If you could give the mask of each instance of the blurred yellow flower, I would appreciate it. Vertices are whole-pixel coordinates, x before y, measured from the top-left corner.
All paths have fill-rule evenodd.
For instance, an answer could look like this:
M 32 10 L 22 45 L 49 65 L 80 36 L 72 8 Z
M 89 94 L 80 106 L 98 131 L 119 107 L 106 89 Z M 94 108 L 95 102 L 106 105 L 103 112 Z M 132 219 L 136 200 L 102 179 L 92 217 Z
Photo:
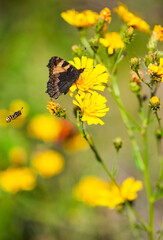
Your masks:
M 20 165 L 25 163 L 27 158 L 27 154 L 24 148 L 16 146 L 10 149 L 8 154 L 10 159 L 11 163 L 15 165 Z
M 116 32 L 111 32 L 113 33 L 107 33 L 105 36 L 105 38 L 100 38 L 99 42 L 106 47 L 108 47 L 108 54 L 113 54 L 114 52 L 114 50 L 119 49 L 124 47 L 124 43 L 121 38 L 120 34 Z
M 105 123 L 98 117 L 102 117 L 105 116 L 107 111 L 109 111 L 109 108 L 106 108 L 106 104 L 105 104 L 107 101 L 105 97 L 101 95 L 96 92 L 91 92 L 93 93 L 86 93 L 84 97 L 83 98 L 79 95 L 76 95 L 76 100 L 78 101 L 73 100 L 73 103 L 78 106 L 81 110 L 82 112 L 82 116 L 81 120 L 83 121 L 87 121 L 88 126 L 89 125 L 94 124 L 99 124 L 103 125 Z
M 131 178 L 128 178 L 124 181 L 120 187 L 120 192 L 121 196 L 124 200 L 125 202 L 125 200 L 132 201 L 137 198 L 137 191 L 138 191 L 142 190 L 143 186 L 141 181 L 135 181 L 134 178 L 130 177 Z
M 78 90 L 78 92 L 81 96 L 84 92 L 87 92 L 91 90 L 98 90 L 103 91 L 105 87 L 104 86 L 103 84 L 108 82 L 108 73 L 106 72 L 107 70 L 103 65 L 99 64 L 98 64 L 94 67 L 92 58 L 87 58 L 86 56 L 82 56 L 82 58 L 81 59 L 77 57 L 74 58 L 74 61 L 69 61 L 70 63 L 71 64 L 77 68 L 77 69 L 84 68 L 84 72 L 80 74 L 79 78 L 77 82 L 71 86 L 70 91 L 70 93 L 76 91 L 74 90 Z
M 111 22 L 111 10 L 109 8 L 106 8 L 102 9 L 100 13 L 100 18 L 101 16 L 103 20 L 109 23 Z
M 77 185 L 74 189 L 74 195 L 76 199 L 83 202 L 88 205 L 93 206 L 106 206 L 112 209 L 119 205 L 124 203 L 126 201 L 132 201 L 137 198 L 137 191 L 140 191 L 142 188 L 142 182 L 140 181 L 135 181 L 134 178 L 129 178 L 124 181 L 121 186 L 117 186 L 112 182 L 106 183 L 108 182 L 102 181 L 102 180 L 92 176 L 90 176 L 82 179 Z
M 71 10 L 67 10 L 66 12 L 62 12 L 61 15 L 62 18 L 71 25 L 81 28 L 84 27 L 89 27 L 93 25 L 97 22 L 99 18 L 99 14 L 96 13 L 91 11 L 92 10 L 87 10 L 80 12 L 76 11 L 73 9 Z
M 144 32 L 150 32 L 150 26 L 143 20 L 127 10 L 129 9 L 124 5 L 120 3 L 118 7 L 114 9 L 114 10 L 125 23 L 129 26 L 133 26 L 134 28 Z
M 102 181 L 102 180 L 92 176 L 90 176 L 82 179 L 74 189 L 74 195 L 76 199 L 83 202 L 88 205 L 93 206 L 107 206 L 112 209 L 113 208 L 117 205 L 123 202 L 123 200 L 119 194 L 119 192 L 118 188 L 117 188 L 112 185 L 110 185 L 106 182 Z
M 36 115 L 30 122 L 28 126 L 28 131 L 29 133 L 32 137 L 40 139 L 44 141 L 55 141 L 59 136 L 61 128 L 61 124 L 59 120 L 49 115 L 45 114 L 39 114 L 41 115 Z
M 31 190 L 35 187 L 36 183 L 36 179 L 34 174 L 31 169 L 26 167 L 27 168 L 9 168 L 5 170 L 0 172 L 0 185 L 3 190 L 9 192 L 13 194 L 19 191 L 24 190 Z
M 33 167 L 34 167 L 35 171 L 43 177 L 48 178 L 58 174 L 63 171 L 64 165 L 64 159 L 62 155 L 57 152 L 53 151 L 54 150 L 51 150 L 41 153 L 35 157 L 33 158 L 31 162 Z
M 18 112 L 16 111 L 21 110 L 22 106 L 23 108 L 21 112 L 23 113 L 17 118 L 17 119 L 12 122 L 12 125 L 15 127 L 22 127 L 20 126 L 24 125 L 25 121 L 29 111 L 29 107 L 27 103 L 25 101 L 18 99 L 14 100 L 13 100 L 10 105 L 9 112 L 10 110 L 10 114 L 14 114 L 14 112 Z
M 154 64 L 149 64 L 148 67 L 148 73 L 152 76 L 152 80 L 160 81 L 163 82 L 163 58 L 160 58 L 160 62 L 159 66 L 158 66 Z
M 79 133 L 80 134 L 74 134 L 74 135 L 69 137 L 65 142 L 64 144 L 65 150 L 70 151 L 78 151 L 83 150 L 88 148 L 88 145 L 86 141 L 83 136 Z
M 157 40 L 162 41 L 163 41 L 163 27 L 160 25 L 155 25 L 154 30 L 153 29 L 154 34 L 158 35 L 157 36 Z
M 3 127 L 7 127 L 8 125 L 6 122 L 6 118 L 10 115 L 8 110 L 4 109 L 0 109 L 0 126 Z

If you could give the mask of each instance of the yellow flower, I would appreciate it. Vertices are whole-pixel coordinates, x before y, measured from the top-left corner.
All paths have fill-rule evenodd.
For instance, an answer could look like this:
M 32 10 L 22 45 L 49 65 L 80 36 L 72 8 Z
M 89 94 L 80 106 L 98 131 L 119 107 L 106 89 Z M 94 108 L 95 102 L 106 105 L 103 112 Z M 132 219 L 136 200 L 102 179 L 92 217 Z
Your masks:
M 83 99 L 80 95 L 76 95 L 76 99 L 77 101 L 74 100 L 73 103 L 78 106 L 81 110 L 82 112 L 82 116 L 81 120 L 83 121 L 87 121 L 88 126 L 89 125 L 94 124 L 99 124 L 103 125 L 105 123 L 98 117 L 102 117 L 105 116 L 107 111 L 109 111 L 109 108 L 106 108 L 106 104 L 105 103 L 107 102 L 106 98 L 96 92 L 91 92 L 93 93 L 86 93 Z
M 153 96 L 150 100 L 150 105 L 153 110 L 158 110 L 160 107 L 160 100 L 157 96 Z
M 118 187 L 115 186 L 115 185 L 102 181 L 102 180 L 92 176 L 90 176 L 82 179 L 74 189 L 74 196 L 80 201 L 81 201 L 90 206 L 106 206 L 112 209 L 113 208 L 117 206 L 119 204 L 123 202 L 123 200 L 120 195 L 119 192 Z
M 74 58 L 74 61 L 69 61 L 70 63 L 71 64 L 77 68 L 77 69 L 84 68 L 84 72 L 80 74 L 79 78 L 77 82 L 71 86 L 70 91 L 70 93 L 72 93 L 76 90 L 78 90 L 78 92 L 81 96 L 84 92 L 87 92 L 91 90 L 98 90 L 103 91 L 105 87 L 104 86 L 103 84 L 108 82 L 108 73 L 106 72 L 107 70 L 103 65 L 99 64 L 98 64 L 94 67 L 93 63 L 93 59 L 89 58 L 85 57 L 87 56 L 82 56 L 81 60 L 77 57 Z
M 27 168 L 9 168 L 5 170 L 0 172 L 0 185 L 4 190 L 13 194 L 19 191 L 24 190 L 31 190 L 35 187 L 36 183 L 36 179 L 34 174 L 31 169 L 26 167 Z
M 87 10 L 80 12 L 76 11 L 73 9 L 71 10 L 67 10 L 69 11 L 63 12 L 61 13 L 61 17 L 67 22 L 71 25 L 81 28 L 82 27 L 89 27 L 93 25 L 97 22 L 99 18 L 99 14 L 96 13 L 91 11 L 92 10 Z
M 127 25 L 132 26 L 137 29 L 144 32 L 150 32 L 150 26 L 143 20 L 132 13 L 128 11 L 128 9 L 125 5 L 121 4 L 119 4 L 118 8 L 115 8 L 114 10 L 119 16 Z
M 11 163 L 16 165 L 20 165 L 25 163 L 27 158 L 27 154 L 24 148 L 16 146 L 17 147 L 14 147 L 10 149 L 8 155 L 9 153 L 9 156 Z
M 148 69 L 148 73 L 152 76 L 152 80 L 159 81 L 163 82 L 163 58 L 160 58 L 160 62 L 159 66 L 158 66 L 154 64 L 149 64 Z
M 77 200 L 81 201 L 86 204 L 92 206 L 106 206 L 112 209 L 119 205 L 123 204 L 126 201 L 132 201 L 137 198 L 137 191 L 140 191 L 142 188 L 142 182 L 140 181 L 135 181 L 134 178 L 129 178 L 124 181 L 120 187 L 111 182 L 108 183 L 97 178 L 92 176 L 90 176 L 82 179 L 77 185 L 74 189 L 74 195 Z
M 121 48 L 125 47 L 124 46 L 124 44 L 119 33 L 115 32 L 111 32 L 113 33 L 107 33 L 105 36 L 105 38 L 100 38 L 99 42 L 106 47 L 108 47 L 108 52 L 109 54 L 113 54 L 114 50 Z
M 153 32 L 157 35 L 157 40 L 162 41 L 163 41 L 163 27 L 160 25 L 155 25 Z
M 82 135 L 80 134 L 76 134 L 72 136 L 71 136 L 66 140 L 64 144 L 65 150 L 70 151 L 78 151 L 83 150 L 88 148 L 88 145 L 86 141 Z
M 3 127 L 7 127 L 8 125 L 6 122 L 6 118 L 10 115 L 9 111 L 5 109 L 0 109 L 0 126 Z
M 103 20 L 109 23 L 111 22 L 111 10 L 108 8 L 103 8 L 105 9 L 101 10 L 100 14 L 100 18 L 101 16 Z
M 137 191 L 143 190 L 142 189 L 142 182 L 140 181 L 135 181 L 134 178 L 130 177 L 131 178 L 128 178 L 124 181 L 120 187 L 120 193 L 122 197 L 124 200 L 125 202 L 125 200 L 132 201 L 137 198 Z
M 32 159 L 32 165 L 37 173 L 41 175 L 43 177 L 48 178 L 58 174 L 63 171 L 64 165 L 64 160 L 61 154 L 52 150 L 51 150 L 41 153 Z
M 53 117 L 46 114 L 41 114 L 36 116 L 30 121 L 30 122 L 28 126 L 28 131 L 29 133 L 32 137 L 40 139 L 44 141 L 55 141 L 58 137 L 60 133 L 61 128 L 61 124 L 59 120 Z
M 49 111 L 51 114 L 52 116 L 54 113 L 55 116 L 63 118 L 66 118 L 66 114 L 65 110 L 63 110 L 59 104 L 60 103 L 55 103 L 51 98 L 51 101 L 49 101 L 47 107 L 46 107 Z
M 22 127 L 20 126 L 24 125 L 25 121 L 29 111 L 29 107 L 27 103 L 25 101 L 18 99 L 15 100 L 11 102 L 9 112 L 10 110 L 10 114 L 14 114 L 14 112 L 18 112 L 16 111 L 21 110 L 22 106 L 23 108 L 21 112 L 23 113 L 16 119 L 17 120 L 12 121 L 12 124 L 16 127 Z

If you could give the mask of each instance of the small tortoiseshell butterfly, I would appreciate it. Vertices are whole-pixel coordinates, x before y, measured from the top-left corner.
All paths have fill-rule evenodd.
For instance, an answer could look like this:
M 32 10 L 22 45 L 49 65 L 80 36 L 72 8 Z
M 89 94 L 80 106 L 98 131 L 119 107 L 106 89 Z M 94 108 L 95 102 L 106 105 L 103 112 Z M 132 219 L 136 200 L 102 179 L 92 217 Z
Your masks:
M 64 93 L 65 94 L 68 92 L 71 85 L 77 81 L 80 75 L 84 70 L 84 68 L 78 69 L 63 59 L 55 56 L 50 59 L 48 64 L 47 66 L 49 69 L 49 79 L 47 83 L 47 89 L 46 93 L 48 93 L 51 98 L 57 99 L 60 95 Z

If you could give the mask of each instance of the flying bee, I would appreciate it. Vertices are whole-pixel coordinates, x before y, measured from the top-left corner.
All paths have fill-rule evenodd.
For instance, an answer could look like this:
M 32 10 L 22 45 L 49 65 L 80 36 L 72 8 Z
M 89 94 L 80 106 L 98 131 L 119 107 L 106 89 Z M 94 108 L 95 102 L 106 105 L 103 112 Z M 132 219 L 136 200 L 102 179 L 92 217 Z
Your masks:
M 9 115 L 6 119 L 6 123 L 8 123 L 12 121 L 13 120 L 14 120 L 22 114 L 22 112 L 23 106 L 19 111 L 15 112 L 14 113 L 13 115 Z

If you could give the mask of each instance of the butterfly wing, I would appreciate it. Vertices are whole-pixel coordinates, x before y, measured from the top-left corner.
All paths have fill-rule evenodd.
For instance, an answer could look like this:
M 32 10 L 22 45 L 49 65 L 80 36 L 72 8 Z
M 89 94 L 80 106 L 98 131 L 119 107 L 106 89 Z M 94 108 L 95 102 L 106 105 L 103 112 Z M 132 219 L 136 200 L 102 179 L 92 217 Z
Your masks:
M 62 93 L 66 94 L 73 83 L 75 83 L 78 79 L 81 72 L 82 71 L 78 70 L 72 65 L 66 61 L 61 58 L 57 57 L 52 57 L 49 61 L 48 65 L 47 66 L 49 69 L 49 79 L 47 83 L 47 91 L 46 91 L 49 95 L 51 97 L 57 99 Z

